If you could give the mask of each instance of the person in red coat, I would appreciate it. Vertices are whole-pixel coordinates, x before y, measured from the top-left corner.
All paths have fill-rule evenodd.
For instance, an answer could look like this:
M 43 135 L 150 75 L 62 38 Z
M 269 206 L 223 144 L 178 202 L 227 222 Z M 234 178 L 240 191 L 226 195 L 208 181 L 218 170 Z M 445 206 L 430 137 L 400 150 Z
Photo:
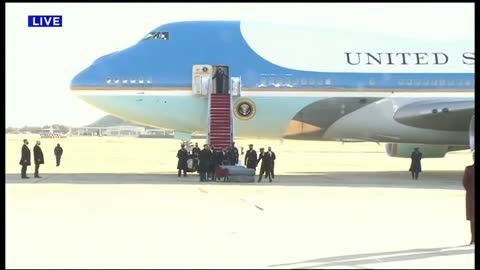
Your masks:
M 470 244 L 474 244 L 475 240 L 475 168 L 474 164 L 466 167 L 463 178 L 463 185 L 466 191 L 466 219 L 470 221 L 471 239 Z M 475 160 L 473 152 L 473 161 Z

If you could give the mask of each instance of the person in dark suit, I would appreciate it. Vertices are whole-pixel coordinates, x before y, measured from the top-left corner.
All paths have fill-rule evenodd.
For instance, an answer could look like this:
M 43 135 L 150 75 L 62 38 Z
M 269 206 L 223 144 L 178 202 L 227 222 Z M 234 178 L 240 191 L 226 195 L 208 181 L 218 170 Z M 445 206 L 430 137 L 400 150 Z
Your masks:
M 463 179 L 463 185 L 466 191 L 466 219 L 470 221 L 471 239 L 470 244 L 474 244 L 475 240 L 475 165 L 473 164 L 466 167 L 464 172 Z M 473 161 L 475 160 L 473 152 Z
M 274 152 L 272 151 L 270 146 L 269 145 L 267 153 L 271 156 L 271 176 L 273 180 L 274 178 L 274 167 L 276 156 Z
M 225 73 L 221 67 L 220 67 L 218 68 L 217 69 L 215 75 L 211 78 L 216 80 L 216 93 L 225 93 L 224 80 L 227 80 L 228 78 L 228 77 Z
M 257 160 L 257 165 L 261 160 L 260 171 L 258 182 L 261 182 L 263 174 L 266 174 L 265 178 L 266 177 L 268 177 L 270 182 L 272 182 L 271 173 L 271 167 L 272 157 L 268 152 L 266 153 L 264 152 L 264 148 L 260 148 L 260 152 L 258 162 Z
M 21 177 L 22 179 L 26 179 L 30 178 L 26 175 L 27 166 L 30 166 L 31 164 L 31 153 L 29 148 L 28 147 L 29 142 L 28 141 L 27 139 L 24 139 L 23 142 L 24 143 L 21 149 L 21 158 L 19 164 L 22 165 L 21 173 Z
M 40 164 L 44 164 L 44 158 L 42 149 L 40 147 L 41 144 L 40 141 L 37 141 L 37 142 L 33 149 L 34 154 L 35 172 L 34 177 L 37 178 L 41 178 L 41 176 L 39 174 L 39 170 Z
M 198 168 L 200 176 L 200 181 L 207 181 L 207 172 L 209 169 L 210 163 L 212 159 L 212 154 L 208 146 L 208 144 L 205 144 L 203 149 L 200 151 L 199 156 L 199 163 Z
M 416 147 L 412 153 L 411 156 L 411 163 L 409 171 L 410 171 L 412 175 L 412 179 L 413 179 L 417 180 L 420 172 L 422 171 L 421 165 L 422 153 L 420 152 L 418 147 Z
M 239 159 L 239 153 L 238 148 L 235 147 L 235 142 L 232 142 L 230 150 L 231 160 L 231 164 L 229 165 L 236 165 L 238 163 Z
M 63 153 L 63 148 L 59 145 L 61 144 L 57 144 L 57 145 L 54 149 L 54 153 L 56 157 L 56 166 L 58 167 L 60 164 L 61 157 Z
M 187 176 L 186 170 L 188 169 L 187 159 L 188 161 L 188 153 L 186 149 L 184 144 L 181 144 L 181 149 L 178 150 L 177 155 L 178 161 L 177 165 L 178 173 L 178 177 L 181 177 L 181 173 L 183 169 L 183 173 L 184 177 L 188 177 Z
M 253 144 L 251 144 L 249 145 L 249 149 L 245 154 L 245 158 L 244 163 L 247 168 L 251 168 L 255 170 L 256 170 L 257 162 L 257 154 L 255 150 L 253 148 Z

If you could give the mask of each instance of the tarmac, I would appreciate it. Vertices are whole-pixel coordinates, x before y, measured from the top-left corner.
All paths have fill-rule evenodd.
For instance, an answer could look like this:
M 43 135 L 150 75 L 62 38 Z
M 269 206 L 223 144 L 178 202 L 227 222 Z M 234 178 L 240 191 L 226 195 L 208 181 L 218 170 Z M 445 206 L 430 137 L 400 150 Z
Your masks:
M 474 246 L 468 245 L 470 238 L 469 223 L 465 219 L 465 195 L 461 183 L 462 171 L 429 171 L 421 174 L 418 181 L 411 180 L 407 171 L 322 172 L 318 171 L 276 176 L 274 182 L 248 183 L 199 182 L 198 174 L 179 179 L 176 175 L 141 172 L 134 174 L 101 174 L 97 173 L 65 174 L 43 174 L 43 178 L 20 179 L 19 174 L 6 174 L 6 269 L 107 268 L 129 269 L 194 268 L 345 269 L 376 269 L 380 268 L 413 269 L 474 269 Z

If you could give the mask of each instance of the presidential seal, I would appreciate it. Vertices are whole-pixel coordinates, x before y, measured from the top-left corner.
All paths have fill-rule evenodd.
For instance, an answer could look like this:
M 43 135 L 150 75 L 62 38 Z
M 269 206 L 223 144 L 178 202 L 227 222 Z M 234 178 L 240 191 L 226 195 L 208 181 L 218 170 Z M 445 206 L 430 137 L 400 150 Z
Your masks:
M 248 99 L 240 99 L 235 102 L 234 107 L 234 113 L 237 118 L 243 120 L 247 120 L 251 119 L 255 115 L 256 111 L 254 102 L 252 100 Z

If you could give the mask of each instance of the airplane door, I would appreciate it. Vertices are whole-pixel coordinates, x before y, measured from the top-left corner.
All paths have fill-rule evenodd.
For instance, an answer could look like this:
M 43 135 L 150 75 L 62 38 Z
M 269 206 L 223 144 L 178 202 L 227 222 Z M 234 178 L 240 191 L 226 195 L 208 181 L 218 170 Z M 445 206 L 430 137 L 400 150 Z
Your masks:
M 221 93 L 228 94 L 230 89 L 229 68 L 228 66 L 224 65 L 215 65 L 214 67 L 213 65 L 212 79 L 212 83 L 213 93 Z
M 240 96 L 241 94 L 241 78 L 239 77 L 232 77 L 231 79 L 232 95 L 235 96 Z
M 192 91 L 194 95 L 208 95 L 209 88 L 211 91 L 212 82 L 211 84 L 213 67 L 210 65 L 193 65 L 192 70 Z
M 201 88 L 200 94 L 205 96 L 208 95 L 208 92 L 210 88 L 211 82 L 210 76 L 202 76 L 201 79 L 200 84 L 201 84 L 200 88 Z

